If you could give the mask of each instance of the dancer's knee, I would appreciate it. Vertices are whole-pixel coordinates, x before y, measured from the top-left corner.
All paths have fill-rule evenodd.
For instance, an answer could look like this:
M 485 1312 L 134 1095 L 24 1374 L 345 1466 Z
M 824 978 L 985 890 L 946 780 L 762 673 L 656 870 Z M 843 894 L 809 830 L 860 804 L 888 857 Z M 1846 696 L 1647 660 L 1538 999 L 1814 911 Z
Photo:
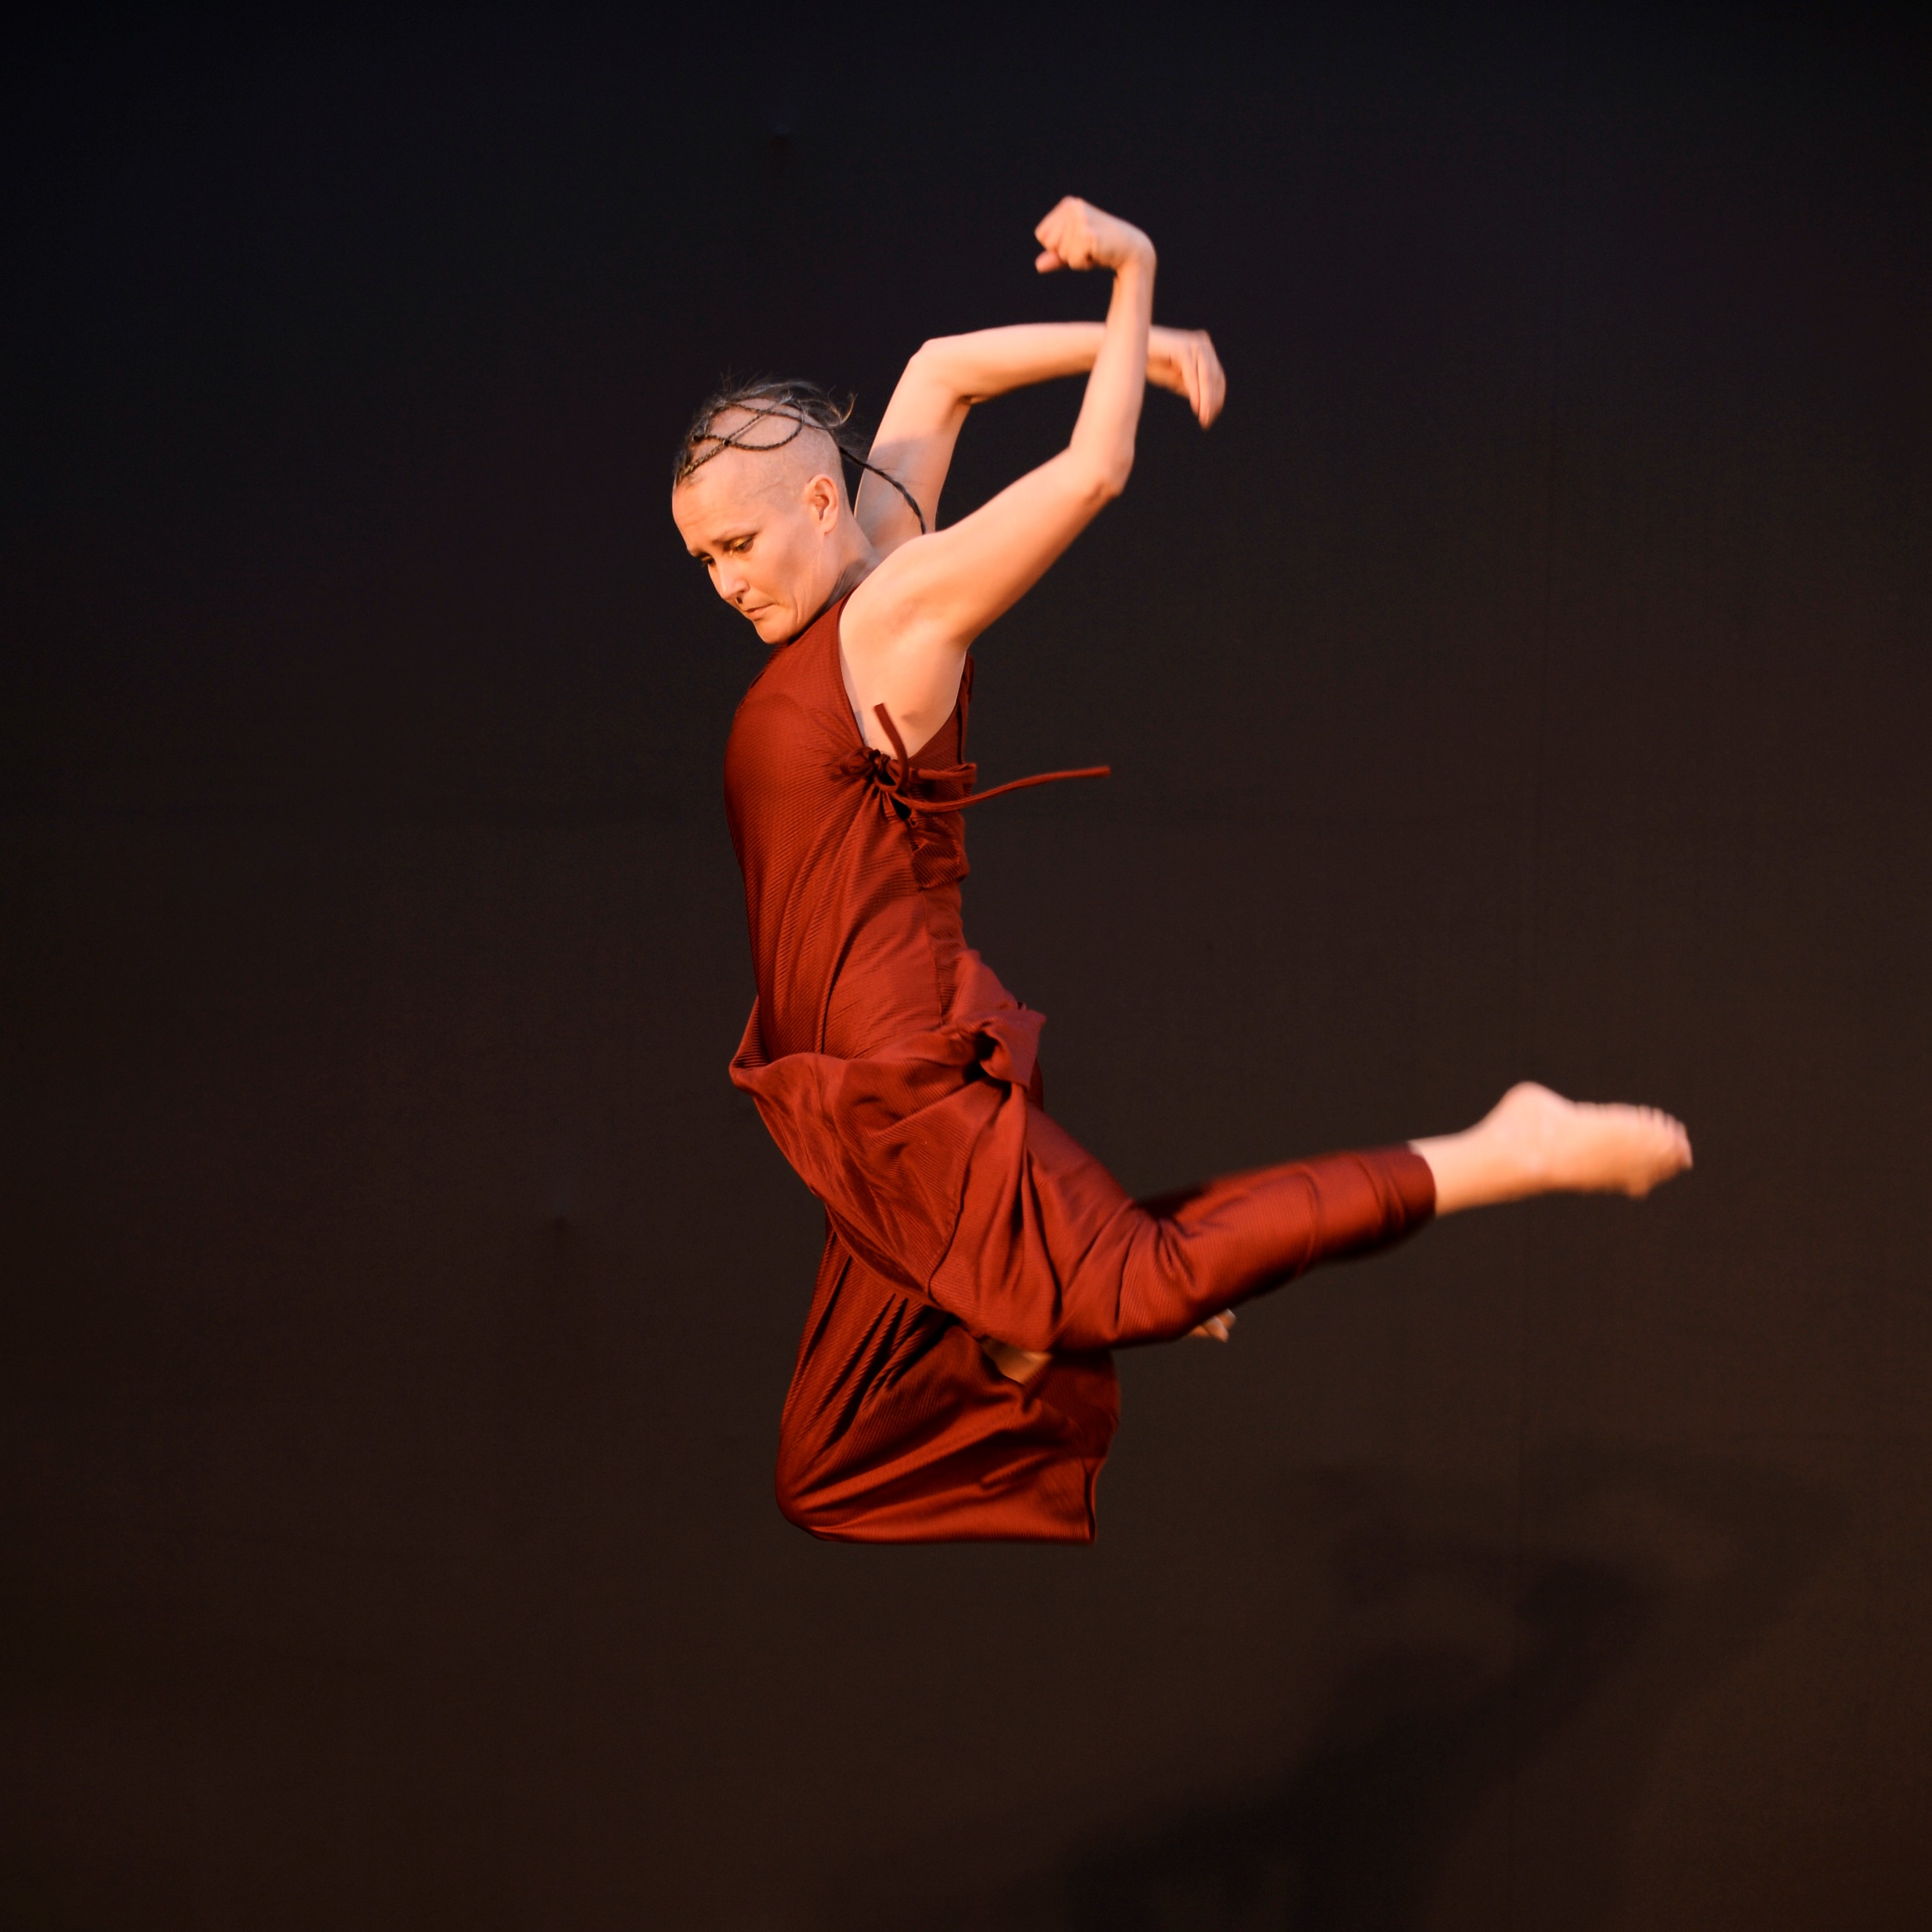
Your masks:
M 780 1513 L 794 1526 L 817 1535 L 830 1526 L 830 1513 L 825 1504 L 824 1460 L 798 1432 L 782 1428 L 774 1476 L 775 1496 Z

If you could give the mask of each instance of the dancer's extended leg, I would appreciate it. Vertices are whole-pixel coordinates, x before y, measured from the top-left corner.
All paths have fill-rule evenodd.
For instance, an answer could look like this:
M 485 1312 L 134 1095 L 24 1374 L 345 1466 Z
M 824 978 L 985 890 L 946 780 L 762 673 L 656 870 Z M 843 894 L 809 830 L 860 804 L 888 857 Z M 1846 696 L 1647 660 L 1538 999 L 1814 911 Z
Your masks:
M 784 1417 L 778 1474 L 780 1504 L 794 1521 L 820 1535 L 867 1540 L 1013 1536 L 1081 1541 L 1092 1534 L 1092 1486 L 1113 1427 L 1112 1380 L 1098 1348 L 1227 1325 L 1210 1297 L 1256 1292 L 1327 1256 L 1383 1245 L 1427 1214 L 1431 1180 L 1438 1214 L 1560 1190 L 1644 1193 L 1690 1164 L 1689 1141 L 1679 1123 L 1650 1108 L 1580 1105 L 1528 1084 L 1516 1088 L 1470 1130 L 1370 1154 L 1332 1156 L 1221 1180 L 1169 1202 L 1135 1204 L 1043 1114 L 1028 1120 L 1026 1186 L 983 1206 L 964 1244 L 985 1302 L 964 1322 L 890 1286 L 830 1241 Z M 1017 1234 L 1027 1227 L 1054 1258 L 1046 1274 L 1066 1341 L 1050 1352 L 991 1338 L 987 1332 L 1014 1322 L 1028 1274 Z
M 1435 1211 L 1438 1215 L 1556 1192 L 1611 1192 L 1639 1198 L 1692 1164 L 1691 1148 L 1683 1124 L 1654 1108 L 1574 1102 L 1533 1082 L 1512 1088 L 1482 1120 L 1459 1133 L 1418 1140 L 1409 1144 L 1429 1167 L 1435 1186 Z M 1049 1352 L 990 1339 L 981 1345 L 995 1366 L 1011 1379 L 1026 1382 L 1049 1360 Z M 1180 1222 L 1161 1227 L 1163 1240 L 1156 1248 L 1171 1273 L 1188 1243 L 1185 1210 Z M 1202 1319 L 1192 1333 L 1217 1340 L 1228 1340 L 1235 1317 L 1232 1307 Z M 1138 1261 L 1150 1244 L 1124 1244 L 1123 1255 Z M 1099 1346 L 1128 1337 L 1097 1337 Z

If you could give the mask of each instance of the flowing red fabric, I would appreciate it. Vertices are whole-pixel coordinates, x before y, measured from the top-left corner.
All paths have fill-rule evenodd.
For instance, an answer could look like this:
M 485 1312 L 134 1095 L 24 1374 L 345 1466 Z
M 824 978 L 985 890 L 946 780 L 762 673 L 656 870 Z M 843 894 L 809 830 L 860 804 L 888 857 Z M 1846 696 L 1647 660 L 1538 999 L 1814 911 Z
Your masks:
M 1434 1211 L 1429 1167 L 1406 1147 L 1334 1155 L 1225 1178 L 1156 1203 L 1138 1204 L 1043 1112 L 1036 1043 L 1044 1016 L 1017 1002 L 964 940 L 959 890 L 967 867 L 960 802 L 972 799 L 975 768 L 962 760 L 971 665 L 947 723 L 917 752 L 890 758 L 866 746 L 847 698 L 839 656 L 839 604 L 772 658 L 738 708 L 726 754 L 727 814 L 744 878 L 758 995 L 730 1072 L 826 1214 L 826 1239 L 782 1424 L 776 1486 L 784 1514 L 818 1536 L 850 1540 L 1091 1540 L 1096 1480 L 1118 1419 L 1112 1347 L 1182 1336 L 1205 1318 L 1330 1258 L 1391 1243 Z M 980 1339 L 1052 1352 L 1049 1364 L 1022 1385 L 992 1367 Z

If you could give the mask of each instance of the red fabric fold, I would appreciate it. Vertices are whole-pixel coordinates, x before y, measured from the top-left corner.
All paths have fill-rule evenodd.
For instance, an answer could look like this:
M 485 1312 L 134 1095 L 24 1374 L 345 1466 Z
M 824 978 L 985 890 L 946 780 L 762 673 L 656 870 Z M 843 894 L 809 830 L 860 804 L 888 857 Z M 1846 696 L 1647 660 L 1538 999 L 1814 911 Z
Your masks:
M 1329 1258 L 1397 1240 L 1434 1210 L 1430 1168 L 1406 1147 L 1328 1156 L 1221 1178 L 1156 1203 L 1137 1203 L 1043 1112 L 1037 1054 L 1042 1016 L 1022 1005 L 962 940 L 958 892 L 967 868 L 958 814 L 907 809 L 897 793 L 922 783 L 954 796 L 972 782 L 963 760 L 964 699 L 927 748 L 898 758 L 887 808 L 844 693 L 835 610 L 776 656 L 740 710 L 727 757 L 727 805 L 744 875 L 760 994 L 730 1068 L 784 1154 L 826 1209 L 828 1235 L 781 1426 L 777 1494 L 787 1516 L 820 1536 L 859 1540 L 1091 1538 L 1094 1486 L 1118 1416 L 1109 1348 L 1182 1336 L 1204 1318 Z M 1049 1364 L 1024 1386 L 992 1368 L 982 1339 L 1052 1353 Z

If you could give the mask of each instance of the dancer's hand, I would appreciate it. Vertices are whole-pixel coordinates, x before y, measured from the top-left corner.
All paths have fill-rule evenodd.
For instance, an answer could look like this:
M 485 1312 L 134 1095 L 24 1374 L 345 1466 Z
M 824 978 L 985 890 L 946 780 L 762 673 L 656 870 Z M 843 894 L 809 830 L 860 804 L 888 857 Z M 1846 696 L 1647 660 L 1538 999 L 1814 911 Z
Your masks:
M 841 620 L 841 661 L 858 716 L 869 721 L 884 704 L 908 742 L 922 743 L 955 708 L 965 653 L 973 640 L 1024 594 L 1094 517 L 1124 489 L 1132 467 L 1136 430 L 1145 394 L 1155 271 L 1153 247 L 1138 230 L 1075 199 L 1060 202 L 1039 226 L 1040 268 L 1114 267 L 1107 310 L 1079 412 L 1065 448 L 955 523 L 897 545 L 850 592 Z M 864 736 L 876 749 L 890 742 L 868 722 Z
M 1155 265 L 1155 250 L 1144 232 L 1076 197 L 1064 197 L 1037 226 L 1034 233 L 1042 248 L 1035 264 L 1038 272 L 1048 273 L 1064 267 L 1081 272 L 1097 267 L 1119 270 L 1132 264 L 1150 271 Z
M 1188 1332 L 1187 1339 L 1208 1339 L 1224 1342 L 1231 1339 L 1232 1328 L 1237 1318 L 1235 1312 L 1231 1309 L 1208 1319 Z
M 1226 392 L 1226 376 L 1208 332 L 1155 326 L 1150 330 L 1148 382 L 1183 396 L 1204 430 L 1221 412 Z

